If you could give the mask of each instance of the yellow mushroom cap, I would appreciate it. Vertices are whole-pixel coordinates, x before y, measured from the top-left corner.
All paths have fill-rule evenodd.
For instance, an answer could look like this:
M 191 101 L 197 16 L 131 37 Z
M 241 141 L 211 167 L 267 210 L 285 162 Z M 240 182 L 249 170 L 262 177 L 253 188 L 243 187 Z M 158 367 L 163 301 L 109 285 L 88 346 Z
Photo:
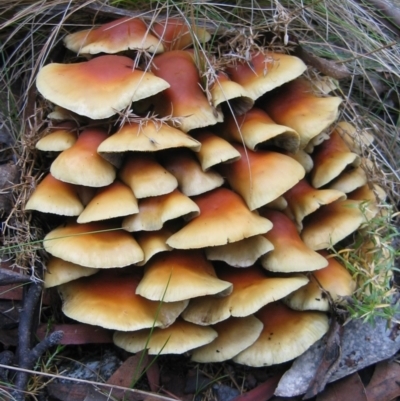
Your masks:
M 109 117 L 124 109 L 132 103 L 160 92 L 169 87 L 168 83 L 150 73 L 141 71 L 134 68 L 134 61 L 128 57 L 116 55 L 105 55 L 97 57 L 85 62 L 66 64 L 53 63 L 45 66 L 39 71 L 36 82 L 37 88 L 44 98 L 60 106 L 79 114 L 95 119 L 100 119 Z

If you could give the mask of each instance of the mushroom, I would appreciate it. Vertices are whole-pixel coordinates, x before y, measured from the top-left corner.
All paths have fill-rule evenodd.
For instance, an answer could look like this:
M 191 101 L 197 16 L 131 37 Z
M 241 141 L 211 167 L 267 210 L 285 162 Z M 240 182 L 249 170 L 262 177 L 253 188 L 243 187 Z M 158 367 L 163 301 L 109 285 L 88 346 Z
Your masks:
M 292 292 L 308 283 L 308 279 L 304 276 L 294 276 L 285 278 L 268 276 L 264 270 L 258 266 L 254 266 L 243 269 L 236 269 L 229 266 L 219 266 L 216 270 L 218 278 L 233 284 L 233 290 L 231 294 L 225 297 L 218 298 L 210 296 L 195 298 L 190 301 L 188 306 L 182 314 L 182 318 L 195 324 L 206 325 L 214 324 L 227 319 L 231 316 L 236 317 L 243 317 L 248 316 L 256 312 L 268 303 L 273 302 L 284 297 Z
M 84 208 L 78 194 L 78 189 L 75 185 L 61 181 L 55 178 L 51 174 L 47 174 L 45 178 L 40 182 L 34 191 L 30 196 L 28 201 L 25 206 L 25 210 L 36 210 L 45 213 L 50 213 L 68 216 L 78 216 Z
M 199 215 L 199 208 L 193 200 L 183 194 L 178 190 L 174 190 L 173 192 L 163 195 L 141 199 L 139 202 L 139 213 L 124 218 L 122 225 L 124 229 L 131 232 L 140 231 L 155 231 L 160 230 L 167 221 L 181 217 L 188 218 Z
M 343 99 L 336 97 L 318 97 L 313 94 L 311 86 L 304 78 L 299 78 L 288 83 L 263 100 L 261 107 L 266 111 L 275 122 L 293 128 L 300 136 L 300 149 L 302 149 L 315 137 L 330 126 L 338 117 L 338 108 Z
M 297 231 L 295 224 L 284 214 L 278 211 L 263 209 L 260 214 L 268 219 L 273 223 L 273 228 L 269 232 L 263 235 L 273 244 L 274 249 L 270 252 L 261 257 L 260 261 L 263 267 L 269 271 L 286 273 L 289 272 L 297 272 L 312 271 L 320 269 L 328 265 L 326 259 L 308 247 L 301 239 Z
M 196 249 L 227 244 L 232 242 L 236 242 L 252 236 L 265 233 L 271 229 L 272 225 L 270 221 L 249 210 L 240 196 L 233 192 L 225 188 L 219 188 L 193 198 L 200 210 L 200 215 L 194 218 L 180 230 L 174 234 L 167 240 L 167 244 L 173 248 L 180 249 Z
M 328 262 L 328 266 L 316 271 L 311 274 L 309 283 L 288 295 L 283 301 L 291 308 L 297 310 L 309 310 L 330 311 L 330 302 L 337 303 L 343 297 L 348 297 L 355 291 L 356 283 L 352 278 L 348 270 L 331 255 L 329 256 L 328 252 L 324 251 L 319 253 L 326 258 Z
M 279 197 L 304 177 L 305 171 L 303 167 L 293 159 L 283 154 L 270 151 L 264 151 L 254 152 L 235 143 L 234 147 L 238 150 L 241 155 L 241 159 L 228 165 L 221 165 L 219 169 L 232 188 L 243 197 L 250 210 L 254 210 L 263 206 Z
M 120 181 L 115 181 L 107 187 L 100 188 L 97 193 L 87 205 L 79 216 L 77 220 L 78 223 L 87 223 L 95 221 L 105 220 L 128 215 L 131 215 L 139 212 L 137 200 L 129 187 Z
M 129 352 L 135 353 L 147 349 L 149 355 L 182 354 L 191 350 L 205 345 L 214 340 L 218 336 L 217 332 L 210 327 L 198 326 L 194 324 L 178 319 L 171 325 L 166 328 L 143 329 L 135 332 L 122 332 L 118 331 L 114 333 L 113 342 L 119 347 Z
M 232 284 L 227 281 L 220 280 L 217 276 L 211 263 L 207 261 L 203 254 L 197 250 L 173 250 L 169 252 L 156 255 L 146 264 L 144 276 L 137 288 L 136 293 L 148 299 L 166 302 L 172 302 L 179 301 L 211 294 L 221 296 L 225 296 L 231 293 L 232 289 Z
M 117 175 L 114 167 L 100 156 L 96 151 L 98 146 L 108 135 L 101 130 L 92 128 L 83 131 L 74 145 L 60 154 L 53 162 L 50 169 L 51 174 L 56 178 L 62 181 L 74 184 L 95 187 L 101 187 L 106 186 L 112 183 Z
M 65 46 L 70 50 L 80 54 L 95 54 L 102 53 L 113 54 L 128 50 L 144 50 L 150 53 L 159 53 L 164 51 L 163 45 L 160 43 L 159 39 L 150 33 L 148 28 L 144 22 L 138 18 L 126 17 L 107 23 L 97 28 L 80 31 L 67 35 L 64 39 Z
M 59 290 L 63 303 L 62 309 L 65 315 L 75 320 L 89 324 L 122 331 L 131 331 L 155 327 L 166 327 L 172 324 L 187 305 L 186 301 L 179 302 L 161 303 L 152 301 L 135 294 L 136 288 L 142 276 L 130 268 L 104 270 L 92 276 L 80 278 L 60 286 Z
M 279 86 L 300 76 L 307 68 L 305 64 L 298 58 L 290 55 L 268 52 L 260 52 L 257 54 L 253 54 L 248 62 L 238 63 L 235 65 L 229 66 L 226 70 L 231 79 L 244 87 L 250 97 L 255 100 L 264 94 Z
M 190 53 L 179 50 L 164 53 L 155 57 L 153 61 L 152 72 L 157 76 L 168 82 L 170 87 L 159 96 L 155 108 L 156 112 L 162 116 L 180 117 L 180 128 L 185 132 L 198 128 L 214 125 L 223 119 L 222 113 L 210 105 L 208 100 L 200 85 L 199 73 L 193 59 L 193 57 Z
M 71 147 L 76 142 L 77 138 L 77 125 L 73 122 L 67 121 L 56 125 L 51 128 L 51 132 L 43 137 L 36 143 L 35 147 L 40 150 L 43 151 L 61 152 Z
M 261 321 L 252 315 L 241 318 L 230 318 L 214 325 L 211 327 L 218 333 L 218 337 L 208 344 L 207 344 L 195 349 L 192 354 L 191 360 L 195 362 L 204 363 L 220 362 L 231 359 L 254 343 L 259 336 L 263 328 L 263 325 Z
M 254 151 L 262 147 L 273 146 L 284 149 L 289 152 L 296 153 L 299 148 L 300 138 L 296 131 L 288 127 L 276 124 L 264 111 L 258 108 L 254 107 L 246 113 L 242 115 L 231 115 L 225 120 L 219 133 L 226 139 L 230 141 L 235 141 L 240 143 L 244 143 L 246 147 Z
M 44 248 L 51 254 L 64 260 L 87 267 L 102 268 L 122 267 L 139 262 L 144 258 L 143 252 L 133 237 L 126 231 L 110 223 L 101 222 L 93 222 L 84 224 L 73 223 L 69 223 L 62 225 L 48 233 L 44 239 Z
M 75 113 L 95 119 L 100 119 L 109 117 L 124 109 L 133 102 L 151 96 L 164 90 L 169 87 L 168 83 L 150 73 L 135 69 L 133 60 L 125 56 L 113 55 L 106 55 L 97 57 L 85 62 L 66 64 L 53 63 L 45 66 L 39 71 L 36 82 L 37 88 L 44 98 Z
M 327 315 L 321 312 L 307 311 L 295 311 L 290 309 L 278 301 L 264 306 L 255 316 L 263 323 L 264 327 L 259 337 L 256 342 L 238 355 L 232 359 L 234 362 L 245 365 L 254 367 L 269 366 L 289 361 L 299 356 L 324 335 L 328 331 L 329 325 Z

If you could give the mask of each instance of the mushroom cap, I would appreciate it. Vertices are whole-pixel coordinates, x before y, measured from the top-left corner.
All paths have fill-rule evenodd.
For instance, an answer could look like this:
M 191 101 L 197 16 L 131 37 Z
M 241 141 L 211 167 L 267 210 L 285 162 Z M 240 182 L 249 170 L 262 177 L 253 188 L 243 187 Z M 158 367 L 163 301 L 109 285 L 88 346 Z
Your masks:
M 180 127 L 182 131 L 187 132 L 193 129 L 213 125 L 223 120 L 223 115 L 209 103 L 206 95 L 200 86 L 200 80 L 198 71 L 191 54 L 187 52 L 179 50 L 173 50 L 154 57 L 152 72 L 157 76 L 168 82 L 170 87 L 163 92 L 155 106 L 156 112 L 162 116 L 169 116 L 181 118 Z
M 55 178 L 51 174 L 47 174 L 45 178 L 40 182 L 30 197 L 25 206 L 25 210 L 36 210 L 45 213 L 51 213 L 68 216 L 78 216 L 82 211 L 84 207 L 78 195 L 78 188 L 72 184 L 61 181 Z
M 324 251 L 319 253 L 326 258 L 328 262 L 328 266 L 312 273 L 309 283 L 290 294 L 283 301 L 291 308 L 297 310 L 309 310 L 330 311 L 330 304 L 327 293 L 333 302 L 339 301 L 341 297 L 350 296 L 356 288 L 356 284 L 348 270 L 333 257 L 329 257 L 328 252 Z
M 299 149 L 296 153 L 292 153 L 288 152 L 284 153 L 288 156 L 291 157 L 301 164 L 305 170 L 307 174 L 310 173 L 314 165 L 312 157 L 302 149 Z
M 39 71 L 36 82 L 37 88 L 44 98 L 75 113 L 95 119 L 107 118 L 122 110 L 134 102 L 153 95 L 162 91 L 169 87 L 168 83 L 148 72 L 144 72 L 134 68 L 134 62 L 129 57 L 114 55 L 106 55 L 97 57 L 85 62 L 66 64 L 53 63 L 45 66 Z
M 302 227 L 302 222 L 304 218 L 322 206 L 338 200 L 345 200 L 346 196 L 343 192 L 333 189 L 329 189 L 319 190 L 314 188 L 308 183 L 306 179 L 303 179 L 285 193 L 284 196 L 288 204 L 288 208 L 295 219 L 299 227 Z
M 270 118 L 266 112 L 258 108 L 254 107 L 243 115 L 232 115 L 227 118 L 223 124 L 223 127 L 220 133 L 225 139 L 245 144 L 247 148 L 253 150 L 270 145 L 285 149 L 286 151 L 295 153 L 299 150 L 300 138 L 296 131 L 288 127 L 277 124 Z
M 63 303 L 62 309 L 65 315 L 75 320 L 92 325 L 96 325 L 110 329 L 125 331 L 131 331 L 160 326 L 166 327 L 172 324 L 186 306 L 187 302 L 162 303 L 151 301 L 140 296 L 135 293 L 136 288 L 142 276 L 129 268 L 124 269 L 112 269 L 100 272 L 90 277 L 81 278 L 62 285 L 59 290 Z
M 259 336 L 263 328 L 262 322 L 254 316 L 249 316 L 242 318 L 230 318 L 211 327 L 218 333 L 218 337 L 208 344 L 200 347 L 194 350 L 192 356 L 191 360 L 196 362 L 203 363 L 221 362 L 232 358 L 247 348 L 255 342 Z
M 198 196 L 193 199 L 200 209 L 200 215 L 194 218 L 180 230 L 174 234 L 167 240 L 167 244 L 172 247 L 178 249 L 196 249 L 227 244 L 231 242 L 236 242 L 252 236 L 265 233 L 272 228 L 272 224 L 266 219 L 261 217 L 256 213 L 249 210 L 246 206 L 242 198 L 234 192 L 224 188 L 219 188 Z
M 217 294 L 224 296 L 232 291 L 232 283 L 218 279 L 211 263 L 207 261 L 202 252 L 195 250 L 186 251 L 178 250 L 171 250 L 173 251 L 156 255 L 146 264 L 144 276 L 137 288 L 136 293 L 148 299 L 169 302 L 180 301 L 212 294 Z
M 315 188 L 319 188 L 327 184 L 337 177 L 348 167 L 358 167 L 361 162 L 361 158 L 356 154 L 351 151 L 341 137 L 338 131 L 334 130 L 329 139 L 325 141 L 315 149 L 313 156 L 314 166 L 311 172 L 311 183 Z
M 79 216 L 77 220 L 78 223 L 88 223 L 94 221 L 106 220 L 114 218 L 133 214 L 139 212 L 137 200 L 129 187 L 120 181 L 114 181 L 113 183 L 106 187 L 99 189 L 97 193 L 88 204 Z
M 82 224 L 74 223 L 68 223 L 53 230 L 44 237 L 44 248 L 51 254 L 64 260 L 84 266 L 98 268 L 104 268 L 121 267 L 140 262 L 144 257 L 143 252 L 131 234 L 108 223 L 100 222 Z
M 277 152 L 265 151 L 254 152 L 236 143 L 234 147 L 238 150 L 242 157 L 237 161 L 228 165 L 221 165 L 220 170 L 229 183 L 232 188 L 243 197 L 250 210 L 254 210 L 259 208 L 276 199 L 297 183 L 305 174 L 304 168 L 295 160 L 287 156 Z
M 224 180 L 220 174 L 210 169 L 208 171 L 204 172 L 192 152 L 185 149 L 179 149 L 167 153 L 163 155 L 162 159 L 163 166 L 177 179 L 180 191 L 187 196 L 196 196 L 221 186 L 224 182 Z
M 229 106 L 228 106 L 235 114 L 240 115 L 249 111 L 254 106 L 254 100 L 250 97 L 245 89 L 239 84 L 231 80 L 227 74 L 221 71 L 218 71 L 214 81 L 209 89 L 211 96 L 213 105 L 216 107 L 223 103 L 227 102 Z
M 167 125 L 163 123 L 157 123 L 151 120 L 144 123 L 136 123 L 132 122 L 123 126 L 119 131 L 104 141 L 98 148 L 98 153 L 120 153 L 129 151 L 144 152 L 153 152 L 166 149 L 180 147 L 188 147 L 194 151 L 198 151 L 202 145 L 198 141 L 176 128 Z
M 366 217 L 362 210 L 362 205 L 363 201 L 348 199 L 343 201 L 337 201 L 321 207 L 315 212 L 309 215 L 307 221 L 304 225 L 301 235 L 302 239 L 307 246 L 314 250 L 321 250 L 333 245 L 345 238 L 359 228 L 361 224 L 366 221 Z
M 177 354 L 182 354 L 193 349 L 209 343 L 217 337 L 217 332 L 210 327 L 198 326 L 188 322 L 178 319 L 173 324 L 166 328 L 145 329 L 135 332 L 115 332 L 113 338 L 114 343 L 121 348 L 129 352 L 135 353 L 143 350 L 147 348 L 150 355 Z
M 165 49 L 169 51 L 174 50 L 181 50 L 193 44 L 193 42 L 197 43 L 206 43 L 211 39 L 211 35 L 204 28 L 194 25 L 189 26 L 185 20 L 176 18 L 168 18 L 165 20 L 155 21 L 151 28 L 154 34 L 159 37 L 163 44 Z
M 44 275 L 44 287 L 49 288 L 63 284 L 77 279 L 83 277 L 90 276 L 100 271 L 100 269 L 85 267 L 74 263 L 68 262 L 57 257 L 51 256 L 46 265 L 46 269 Z
M 136 234 L 136 239 L 139 245 L 142 249 L 144 253 L 144 260 L 136 264 L 142 266 L 146 264 L 152 257 L 158 253 L 166 251 L 170 251 L 173 249 L 166 244 L 166 240 L 172 235 L 174 231 L 168 227 L 164 227 L 158 231 L 141 231 Z
M 260 53 L 253 55 L 250 62 L 242 63 L 238 63 L 234 66 L 227 68 L 227 71 L 232 80 L 240 84 L 246 89 L 248 96 L 255 100 L 262 95 L 283 84 L 296 78 L 304 73 L 307 68 L 305 64 L 298 58 L 290 55 L 268 52 L 264 54 Z
M 232 359 L 237 363 L 255 367 L 268 366 L 285 362 L 294 359 L 304 352 L 327 332 L 329 327 L 328 319 L 327 315 L 321 312 L 307 311 L 295 311 L 290 309 L 281 303 L 277 302 L 267 305 L 256 314 L 256 317 L 261 320 L 264 325 L 263 331 L 255 343 Z
M 263 100 L 262 108 L 266 111 L 275 122 L 293 128 L 300 136 L 300 149 L 302 149 L 315 137 L 327 128 L 337 119 L 339 111 L 338 108 L 343 99 L 336 97 L 318 97 L 313 94 L 311 86 L 303 77 L 290 82 L 275 92 L 267 99 Z
M 352 169 L 346 170 L 340 174 L 337 178 L 330 182 L 328 186 L 331 189 L 335 189 L 347 193 L 351 192 L 362 186 L 367 184 L 368 180 L 366 170 L 372 172 L 374 168 L 373 163 L 370 159 L 363 158 L 360 166 Z
M 244 268 L 251 266 L 256 262 L 258 258 L 270 251 L 273 250 L 273 244 L 261 235 L 256 235 L 242 240 L 224 245 L 206 248 L 205 252 L 208 260 L 218 260 L 223 261 L 231 266 Z
M 254 266 L 244 269 L 236 269 L 229 266 L 219 266 L 216 271 L 218 277 L 233 284 L 233 290 L 231 294 L 225 297 L 217 298 L 210 296 L 192 299 L 188 306 L 182 314 L 182 318 L 195 324 L 206 325 L 214 324 L 227 319 L 231 316 L 236 317 L 241 317 L 248 316 L 256 312 L 268 303 L 273 302 L 286 296 L 292 292 L 308 283 L 308 279 L 304 276 L 297 276 L 284 278 L 278 277 L 269 277 L 263 269 L 258 266 Z
M 199 215 L 199 208 L 194 201 L 177 190 L 164 195 L 142 199 L 139 202 L 139 213 L 134 215 L 125 217 L 121 226 L 126 230 L 131 232 L 138 231 L 155 231 L 160 230 L 167 221 L 181 217 L 188 218 Z
M 108 136 L 105 132 L 95 129 L 87 129 L 83 131 L 74 145 L 60 154 L 53 162 L 50 169 L 52 175 L 59 180 L 74 184 L 95 187 L 101 187 L 106 186 L 112 183 L 117 175 L 114 167 L 100 156 L 96 151 L 98 145 Z
M 264 209 L 261 214 L 273 222 L 273 229 L 264 235 L 274 246 L 274 250 L 262 256 L 260 262 L 264 268 L 271 271 L 284 273 L 291 272 L 295 272 L 312 271 L 320 269 L 328 265 L 326 259 L 308 247 L 301 239 L 297 231 L 295 224 L 282 212 Z
M 368 146 L 372 144 L 374 140 L 374 136 L 366 130 L 359 130 L 351 124 L 345 121 L 341 121 L 336 124 L 335 129 L 340 135 L 349 147 L 351 151 L 359 154 L 363 153 L 363 149 Z
M 156 161 L 151 155 L 145 154 L 135 153 L 128 158 L 119 172 L 119 178 L 127 185 L 131 188 L 137 199 L 163 195 L 170 193 L 177 188 L 178 184 L 177 179 Z
M 42 151 L 48 151 L 61 152 L 69 148 L 76 142 L 77 138 L 77 125 L 73 122 L 68 121 L 55 125 L 57 126 L 52 127 L 51 132 L 43 137 L 36 143 L 35 147 Z
M 65 46 L 70 50 L 80 54 L 95 54 L 102 53 L 113 54 L 128 50 L 145 50 L 151 53 L 159 53 L 164 51 L 163 46 L 158 38 L 151 34 L 145 23 L 140 18 L 135 18 L 125 17 L 105 24 L 97 28 L 84 30 L 67 35 L 64 39 Z
M 229 163 L 237 160 L 241 157 L 239 152 L 227 141 L 212 133 L 208 131 L 203 130 L 194 134 L 194 137 L 201 143 L 201 147 L 200 151 L 196 153 L 196 157 L 197 157 L 202 167 L 203 171 L 207 171 L 211 167 L 221 163 Z

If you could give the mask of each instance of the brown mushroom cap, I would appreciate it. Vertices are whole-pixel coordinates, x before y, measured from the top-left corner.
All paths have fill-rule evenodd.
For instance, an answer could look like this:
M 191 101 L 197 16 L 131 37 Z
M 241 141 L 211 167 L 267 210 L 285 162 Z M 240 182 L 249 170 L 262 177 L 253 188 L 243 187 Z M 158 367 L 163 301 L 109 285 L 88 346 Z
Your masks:
M 322 206 L 338 200 L 345 200 L 346 196 L 344 193 L 338 190 L 332 189 L 319 190 L 314 188 L 304 179 L 303 179 L 285 193 L 284 196 L 288 204 L 288 208 L 295 219 L 299 227 L 302 227 L 302 222 L 304 218 Z
M 361 158 L 356 154 L 351 152 L 337 130 L 334 130 L 329 139 L 325 141 L 315 149 L 313 156 L 314 166 L 311 172 L 311 183 L 315 188 L 319 188 L 327 184 L 337 177 L 348 167 L 358 167 L 361 162 Z
M 312 273 L 310 277 L 310 282 L 287 296 L 284 301 L 290 308 L 298 310 L 310 310 L 329 311 L 330 305 L 328 295 L 333 302 L 339 301 L 341 297 L 349 296 L 355 291 L 356 284 L 348 270 L 333 257 L 328 257 L 328 252 L 324 251 L 320 253 L 328 260 L 328 266 Z
M 281 303 L 277 302 L 267 305 L 256 314 L 256 317 L 261 320 L 264 325 L 263 331 L 255 343 L 232 359 L 237 363 L 254 367 L 267 366 L 278 364 L 294 359 L 304 352 L 327 332 L 329 327 L 328 318 L 326 314 L 320 312 L 300 311 L 295 311 L 290 309 Z
M 78 188 L 72 184 L 61 181 L 48 174 L 38 185 L 30 197 L 25 206 L 25 210 L 36 210 L 45 213 L 51 213 L 68 216 L 78 216 L 82 211 L 84 207 L 78 195 Z
M 114 55 L 107 55 L 97 57 L 85 62 L 70 64 L 48 64 L 39 71 L 36 83 L 38 91 L 48 100 L 73 112 L 95 119 L 100 119 L 109 117 L 124 109 L 133 102 L 151 96 L 164 90 L 169 87 L 168 83 L 150 73 L 141 71 L 134 68 L 134 62 L 129 57 Z
M 138 203 L 131 189 L 126 185 L 119 181 L 114 181 L 113 183 L 106 187 L 99 189 L 97 193 L 88 204 L 79 216 L 77 220 L 78 223 L 87 223 L 95 221 L 105 220 L 128 215 L 131 215 L 139 212 Z
M 195 196 L 219 187 L 224 184 L 224 180 L 220 174 L 210 169 L 208 171 L 204 172 L 192 152 L 186 149 L 179 149 L 166 153 L 162 158 L 162 163 L 169 173 L 176 177 L 179 185 L 179 189 L 187 196 Z
M 362 210 L 362 201 L 356 200 L 348 199 L 343 201 L 337 201 L 321 207 L 320 209 L 308 216 L 307 222 L 304 225 L 301 236 L 305 244 L 310 248 L 314 250 L 321 250 L 333 245 L 345 238 L 359 228 L 361 224 L 366 221 L 366 217 Z
M 338 118 L 338 108 L 342 100 L 338 97 L 318 97 L 313 94 L 311 86 L 304 78 L 299 78 L 285 85 L 274 93 L 270 98 L 266 99 L 262 106 L 276 123 L 290 127 L 296 131 L 300 136 L 300 149 L 302 149 L 308 144 L 310 140 L 318 135 L 332 124 Z
M 238 63 L 234 66 L 228 68 L 227 71 L 232 80 L 240 84 L 246 89 L 248 96 L 255 100 L 265 93 L 281 85 L 298 77 L 305 71 L 307 67 L 299 58 L 283 54 L 266 52 L 265 54 L 261 53 L 252 56 L 251 61 L 247 63 Z
M 167 18 L 166 20 L 156 21 L 151 27 L 153 32 L 159 37 L 163 44 L 165 49 L 169 51 L 174 50 L 181 50 L 193 44 L 193 42 L 197 43 L 206 43 L 211 39 L 211 35 L 203 28 L 196 25 L 189 26 L 185 20 L 176 18 Z
M 264 235 L 274 246 L 275 249 L 261 257 L 260 262 L 265 269 L 276 272 L 281 272 L 285 273 L 290 272 L 314 271 L 325 267 L 328 263 L 326 259 L 308 247 L 301 239 L 297 231 L 295 224 L 282 212 L 270 210 L 263 210 L 261 214 L 273 222 L 273 229 Z
M 223 103 L 227 102 L 231 110 L 238 115 L 244 114 L 252 108 L 254 104 L 254 100 L 248 95 L 246 90 L 239 84 L 231 80 L 227 74 L 221 71 L 218 71 L 215 77 L 215 79 L 210 88 L 210 92 L 213 104 L 216 107 Z
M 133 122 L 126 124 L 116 133 L 104 141 L 98 148 L 99 154 L 116 153 L 120 153 L 129 151 L 142 152 L 154 152 L 166 149 L 180 147 L 186 147 L 196 151 L 200 150 L 201 145 L 198 141 L 178 129 L 169 126 L 163 123 L 158 124 L 154 121 L 149 121 L 142 124 Z
M 249 316 L 242 318 L 230 318 L 211 327 L 218 333 L 218 337 L 208 344 L 200 347 L 194 350 L 192 356 L 191 360 L 200 363 L 221 362 L 232 358 L 247 348 L 255 342 L 259 336 L 263 328 L 262 322 L 254 316 Z
M 245 144 L 248 149 L 256 150 L 262 146 L 268 145 L 282 148 L 289 152 L 295 152 L 299 149 L 300 139 L 296 131 L 288 127 L 276 124 L 268 115 L 264 110 L 254 107 L 243 115 L 234 115 L 228 116 L 224 122 L 220 133 L 225 139 Z
M 178 180 L 163 167 L 149 154 L 134 153 L 128 157 L 119 173 L 119 177 L 124 183 L 130 187 L 137 198 L 140 199 L 149 197 L 158 196 L 170 193 L 178 187 Z
M 201 144 L 201 148 L 199 152 L 196 153 L 196 158 L 197 157 L 202 167 L 203 171 L 207 171 L 211 167 L 221 163 L 229 163 L 237 160 L 241 157 L 240 154 L 230 143 L 209 131 L 201 131 L 195 133 L 194 136 Z
M 70 50 L 82 54 L 95 54 L 102 53 L 113 54 L 128 50 L 133 50 L 142 49 L 152 53 L 159 53 L 164 51 L 163 45 L 160 43 L 159 39 L 152 35 L 144 22 L 138 18 L 132 18 L 126 17 L 105 24 L 97 28 L 80 31 L 67 35 L 64 39 L 64 44 Z
M 202 325 L 207 325 L 214 324 L 227 319 L 231 316 L 236 317 L 241 317 L 248 316 L 256 312 L 265 305 L 276 300 L 284 297 L 309 282 L 305 276 L 298 276 L 285 278 L 275 277 L 268 277 L 265 271 L 258 266 L 254 266 L 244 269 L 236 269 L 229 266 L 218 266 L 217 273 L 218 277 L 233 284 L 233 290 L 231 294 L 225 297 L 219 298 L 210 296 L 192 299 L 182 315 L 185 320 Z
M 44 151 L 48 151 L 61 152 L 69 148 L 76 142 L 77 138 L 77 127 L 76 123 L 68 121 L 58 124 L 51 128 L 51 132 L 44 136 L 37 142 L 35 147 L 40 150 Z
M 200 215 L 191 220 L 189 223 L 167 240 L 167 244 L 172 247 L 178 249 L 196 249 L 227 244 L 231 242 L 236 242 L 252 236 L 265 233 L 271 229 L 272 225 L 268 220 L 249 210 L 246 206 L 242 198 L 234 192 L 224 188 L 219 188 L 198 196 L 193 199 L 200 209 Z
M 87 129 L 82 132 L 77 141 L 74 145 L 60 154 L 54 161 L 51 166 L 50 170 L 53 176 L 59 180 L 79 185 L 83 185 L 93 187 L 101 187 L 106 186 L 112 183 L 116 177 L 116 173 L 115 169 L 112 165 L 97 154 L 96 150 L 98 146 L 107 136 L 105 132 L 95 129 Z
M 274 200 L 280 196 L 304 177 L 305 171 L 303 167 L 293 159 L 285 155 L 276 152 L 264 151 L 254 152 L 235 143 L 234 147 L 241 153 L 241 159 L 228 165 L 221 165 L 220 170 L 229 183 L 231 187 L 243 197 L 250 210 L 254 210 L 259 208 Z
M 90 276 L 97 273 L 100 269 L 86 267 L 78 265 L 74 263 L 68 262 L 57 257 L 51 256 L 46 265 L 46 269 L 44 275 L 44 287 L 49 288 L 63 284 L 77 279 L 83 277 Z
M 126 230 L 131 232 L 140 231 L 155 231 L 160 230 L 167 221 L 181 217 L 188 218 L 199 215 L 199 208 L 194 201 L 177 190 L 164 195 L 142 199 L 139 202 L 139 213 L 134 215 L 125 217 L 121 226 Z
M 228 295 L 232 290 L 232 283 L 218 279 L 211 263 L 207 261 L 203 254 L 199 251 L 192 250 L 188 251 L 174 250 L 173 251 L 156 255 L 146 264 L 144 276 L 137 288 L 136 293 L 148 299 L 169 302 L 179 301 L 211 294 Z
M 178 354 L 182 354 L 193 349 L 209 343 L 217 337 L 217 332 L 210 327 L 199 326 L 178 319 L 171 325 L 166 328 L 145 329 L 134 332 L 115 332 L 113 338 L 115 344 L 126 351 L 135 353 L 143 350 L 147 347 L 149 355 Z
M 205 252 L 208 260 L 218 260 L 223 261 L 231 266 L 238 267 L 248 267 L 253 265 L 260 257 L 273 249 L 273 244 L 261 235 L 256 235 L 242 240 L 224 245 L 206 248 Z
M 152 72 L 157 76 L 168 82 L 170 87 L 161 94 L 155 108 L 157 113 L 163 116 L 169 116 L 181 118 L 180 128 L 185 132 L 194 129 L 216 124 L 217 122 L 221 122 L 223 118 L 222 113 L 210 105 L 208 100 L 200 85 L 199 73 L 193 60 L 193 56 L 189 53 L 184 51 L 177 50 L 164 53 L 154 58 Z
M 166 327 L 172 324 L 186 306 L 187 302 L 162 303 L 151 301 L 140 296 L 135 293 L 136 288 L 141 278 L 140 274 L 133 272 L 131 268 L 111 269 L 100 272 L 92 276 L 78 279 L 60 286 L 60 292 L 63 303 L 62 309 L 65 315 L 77 321 L 116 330 L 129 331 L 161 326 Z
M 51 254 L 64 260 L 84 266 L 98 268 L 104 268 L 121 267 L 140 262 L 144 257 L 143 252 L 133 237 L 127 232 L 108 223 L 103 223 L 95 222 L 86 224 L 70 223 L 61 226 L 53 230 L 44 237 L 44 248 Z

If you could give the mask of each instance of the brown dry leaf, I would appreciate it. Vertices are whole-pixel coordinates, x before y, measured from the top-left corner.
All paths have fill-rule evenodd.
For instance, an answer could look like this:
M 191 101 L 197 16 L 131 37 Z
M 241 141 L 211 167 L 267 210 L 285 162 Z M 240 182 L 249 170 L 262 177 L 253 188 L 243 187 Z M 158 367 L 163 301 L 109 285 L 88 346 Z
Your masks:
M 251 390 L 233 399 L 233 401 L 266 401 L 273 397 L 276 387 L 282 375 L 278 374 L 266 380 L 265 382 Z
M 148 364 L 148 358 L 147 354 L 138 353 L 129 357 L 125 361 L 114 373 L 107 381 L 107 384 L 117 385 L 117 386 L 130 388 L 133 382 L 137 380 L 140 376 Z
M 93 326 L 85 324 L 63 324 L 51 326 L 51 332 L 56 331 L 62 331 L 64 334 L 62 340 L 58 343 L 67 345 L 76 344 L 103 343 L 112 343 L 112 331 L 97 326 Z M 44 339 L 48 334 L 48 327 L 45 323 L 39 326 L 36 334 L 40 340 Z
M 316 401 L 344 401 L 348 400 L 355 401 L 372 401 L 367 397 L 366 392 L 358 373 L 353 374 L 328 385 L 326 389 L 322 393 L 317 396 Z
M 146 371 L 146 375 L 149 383 L 150 389 L 153 393 L 159 391 L 160 385 L 160 371 L 159 366 L 157 362 L 157 355 L 153 356 L 149 356 L 149 362 L 148 367 Z
M 366 393 L 369 401 L 390 401 L 400 396 L 400 366 L 398 363 L 391 361 L 383 361 L 377 364 L 372 378 L 366 389 Z

